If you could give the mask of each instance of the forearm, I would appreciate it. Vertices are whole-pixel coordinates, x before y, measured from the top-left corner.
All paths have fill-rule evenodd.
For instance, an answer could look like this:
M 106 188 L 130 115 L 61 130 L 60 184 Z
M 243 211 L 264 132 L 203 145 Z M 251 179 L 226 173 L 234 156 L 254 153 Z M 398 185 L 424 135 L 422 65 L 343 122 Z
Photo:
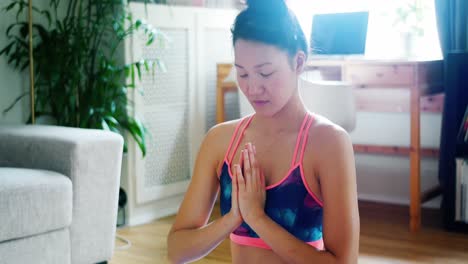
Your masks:
M 241 224 L 228 214 L 227 214 L 222 217 L 201 228 L 195 229 L 186 229 L 173 232 L 168 236 L 168 256 L 172 264 L 173 263 L 184 263 L 196 260 L 203 257 L 208 254 L 217 246 L 236 228 Z
M 319 251 L 295 237 L 268 217 L 265 215 L 256 219 L 249 224 L 265 243 L 267 243 L 277 255 L 287 263 L 340 263 L 335 255 L 328 251 Z

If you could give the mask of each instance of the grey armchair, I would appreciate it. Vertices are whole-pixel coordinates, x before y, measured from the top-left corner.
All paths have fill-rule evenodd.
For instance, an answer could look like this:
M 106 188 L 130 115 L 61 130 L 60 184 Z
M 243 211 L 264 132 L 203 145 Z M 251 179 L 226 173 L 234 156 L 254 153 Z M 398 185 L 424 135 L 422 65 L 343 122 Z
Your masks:
M 122 137 L 114 133 L 97 130 L 35 125 L 33 126 L 0 126 L 0 264 L 32 263 L 39 264 L 87 264 L 105 262 L 110 259 L 113 253 L 116 224 L 117 205 L 123 143 Z

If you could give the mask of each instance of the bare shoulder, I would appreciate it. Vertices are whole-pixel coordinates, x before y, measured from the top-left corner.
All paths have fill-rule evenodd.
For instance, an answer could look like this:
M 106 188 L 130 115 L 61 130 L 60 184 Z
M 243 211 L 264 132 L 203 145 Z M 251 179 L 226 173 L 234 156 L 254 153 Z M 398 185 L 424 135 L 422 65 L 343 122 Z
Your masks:
M 314 121 L 309 132 L 309 137 L 316 140 L 311 140 L 316 144 L 320 144 L 320 147 L 332 146 L 336 146 L 336 144 L 351 142 L 349 135 L 343 128 L 335 124 L 328 119 L 322 116 L 314 114 Z
M 209 135 L 212 137 L 225 137 L 231 135 L 234 131 L 236 127 L 242 119 L 238 119 L 234 120 L 228 121 L 221 123 L 220 123 L 210 128 L 208 132 L 207 136 Z
M 237 119 L 235 120 L 229 121 L 218 124 L 209 129 L 205 137 L 203 144 L 205 148 L 209 149 L 210 153 L 216 153 L 217 159 L 221 161 L 223 159 L 228 146 L 234 132 L 241 119 Z
M 319 151 L 321 155 L 312 155 L 316 157 L 320 157 L 324 159 L 328 159 L 332 157 L 336 157 L 335 155 L 339 154 L 350 149 L 352 150 L 352 145 L 351 140 L 348 133 L 344 129 L 322 116 L 314 114 L 314 121 L 309 132 L 308 149 L 312 151 L 316 154 L 315 152 Z
M 217 145 L 216 143 L 222 143 L 226 141 L 226 139 L 228 143 L 230 139 L 234 132 L 236 127 L 241 121 L 241 119 L 237 119 L 218 124 L 209 129 L 209 130 L 206 136 L 206 140 L 208 140 L 213 143 Z

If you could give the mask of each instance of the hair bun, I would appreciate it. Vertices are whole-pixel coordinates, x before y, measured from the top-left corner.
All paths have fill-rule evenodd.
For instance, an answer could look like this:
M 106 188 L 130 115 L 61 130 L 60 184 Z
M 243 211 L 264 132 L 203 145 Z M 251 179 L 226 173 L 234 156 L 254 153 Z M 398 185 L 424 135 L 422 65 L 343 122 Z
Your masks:
M 284 12 L 288 10 L 285 0 L 246 0 L 246 4 L 249 10 L 250 9 L 259 12 L 276 13 L 280 13 Z

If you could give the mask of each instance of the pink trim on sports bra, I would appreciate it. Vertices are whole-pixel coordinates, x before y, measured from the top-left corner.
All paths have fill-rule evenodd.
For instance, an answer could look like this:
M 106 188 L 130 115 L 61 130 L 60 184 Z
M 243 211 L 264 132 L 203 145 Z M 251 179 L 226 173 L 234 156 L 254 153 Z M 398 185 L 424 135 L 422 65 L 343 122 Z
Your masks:
M 270 185 L 266 186 L 266 190 L 272 189 L 282 184 L 295 169 L 300 168 L 302 180 L 307 191 L 318 204 L 323 208 L 323 203 L 314 193 L 310 188 L 305 178 L 302 163 L 305 150 L 305 146 L 307 142 L 308 136 L 308 132 L 313 122 L 314 118 L 310 113 L 306 113 L 297 137 L 296 142 L 293 158 L 291 162 L 291 167 L 282 179 L 275 183 Z M 251 122 L 255 114 L 250 115 L 245 117 L 237 124 L 233 135 L 230 141 L 224 160 L 228 168 L 228 173 L 231 178 L 233 178 L 231 171 L 231 163 L 242 139 L 243 134 Z M 298 162 L 295 162 L 297 158 L 298 150 L 302 139 L 302 144 L 301 151 Z M 229 155 L 231 151 L 234 141 L 236 141 L 233 152 Z M 241 132 L 237 138 L 237 133 L 241 127 L 242 127 Z M 218 180 L 221 173 L 218 173 Z M 241 126 L 245 123 L 245 126 Z M 230 157 L 228 160 L 228 155 Z
M 262 239 L 258 238 L 247 237 L 236 235 L 232 232 L 230 235 L 231 242 L 232 241 L 237 244 L 248 246 L 253 246 L 265 249 L 271 250 L 271 247 L 266 244 Z M 324 244 L 323 239 L 319 239 L 319 240 L 309 242 L 305 242 L 309 245 L 317 249 L 318 250 L 324 250 Z
M 249 118 L 248 119 L 246 123 L 243 127 L 237 139 L 237 142 L 234 147 L 234 152 L 233 150 L 229 158 L 227 160 L 229 165 L 230 163 L 231 165 L 232 159 L 233 159 L 241 141 L 245 131 L 251 122 L 254 116 L 254 114 L 251 115 L 243 119 Z M 231 149 L 230 147 L 228 150 L 228 154 L 231 150 Z M 237 136 L 236 134 L 233 135 Z

